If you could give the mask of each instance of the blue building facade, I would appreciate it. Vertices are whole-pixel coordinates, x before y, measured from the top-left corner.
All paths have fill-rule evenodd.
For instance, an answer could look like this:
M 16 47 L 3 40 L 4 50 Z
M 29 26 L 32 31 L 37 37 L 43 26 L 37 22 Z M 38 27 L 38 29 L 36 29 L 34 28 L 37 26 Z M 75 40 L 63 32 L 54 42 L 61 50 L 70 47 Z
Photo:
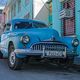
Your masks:
M 60 36 L 64 37 L 62 36 L 67 36 L 76 37 L 74 36 L 78 37 L 78 38 L 80 42 L 80 1 L 78 0 L 52 0 L 53 7 L 52 18 L 53 28 L 59 32 Z M 79 43 L 78 51 L 77 51 L 79 56 L 78 56 L 74 59 L 74 63 L 79 64 L 80 64 L 80 45 Z M 68 16 L 67 14 L 68 12 Z
M 5 18 L 6 20 L 5 21 L 7 22 L 12 19 L 17 18 L 27 18 L 32 19 L 33 17 L 33 9 L 32 11 L 33 4 L 32 6 L 33 0 L 8 0 L 7 4 L 4 10 L 5 14 Z
M 58 31 L 61 36 L 61 20 L 59 18 L 59 13 L 61 9 L 61 2 L 60 4 L 59 0 L 53 0 L 52 3 L 53 6 L 52 11 L 52 20 L 53 28 Z
M 7 22 L 12 19 L 17 18 L 26 18 L 40 20 L 50 25 L 51 23 L 52 25 L 51 21 L 52 23 L 52 13 L 51 15 L 52 11 L 51 12 L 52 7 L 51 2 L 53 0 L 44 0 L 46 1 L 38 0 L 8 0 L 7 4 L 4 10 L 5 16 L 5 22 Z
M 78 0 L 53 0 L 52 3 L 53 7 L 52 14 L 52 19 L 53 23 L 52 21 L 53 25 L 53 28 L 57 30 L 58 31 L 60 35 L 65 36 L 75 36 L 77 33 L 78 32 L 80 31 L 77 31 L 77 24 L 78 26 L 77 22 L 79 21 L 76 21 L 79 13 L 77 13 L 77 10 L 79 7 L 78 3 L 79 5 Z

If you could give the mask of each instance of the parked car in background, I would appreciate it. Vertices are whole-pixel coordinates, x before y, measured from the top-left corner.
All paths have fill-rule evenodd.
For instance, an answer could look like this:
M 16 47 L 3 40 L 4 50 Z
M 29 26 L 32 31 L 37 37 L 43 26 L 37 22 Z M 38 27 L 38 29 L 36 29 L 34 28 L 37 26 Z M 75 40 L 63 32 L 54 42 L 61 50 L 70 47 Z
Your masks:
M 1 38 L 0 49 L 3 56 L 3 57 L 7 57 L 8 59 L 8 63 L 10 68 L 14 70 L 19 69 L 22 67 L 22 63 L 23 64 L 25 59 L 28 60 L 26 59 L 34 58 L 36 60 L 42 60 L 47 59 L 54 62 L 55 61 L 56 63 L 60 61 L 60 62 L 64 62 L 64 64 L 66 60 L 67 62 L 68 55 L 67 50 L 69 45 L 64 45 L 67 43 L 62 42 L 62 38 L 61 38 L 56 30 L 49 28 L 48 27 L 45 23 L 39 21 L 23 19 L 13 19 L 13 20 L 6 24 L 5 27 L 4 33 L 1 36 Z M 78 43 L 78 42 L 75 38 L 72 43 L 70 43 L 72 48 L 75 46 L 77 49 Z M 72 49 L 70 50 L 74 51 Z M 75 52 L 71 52 L 73 53 Z

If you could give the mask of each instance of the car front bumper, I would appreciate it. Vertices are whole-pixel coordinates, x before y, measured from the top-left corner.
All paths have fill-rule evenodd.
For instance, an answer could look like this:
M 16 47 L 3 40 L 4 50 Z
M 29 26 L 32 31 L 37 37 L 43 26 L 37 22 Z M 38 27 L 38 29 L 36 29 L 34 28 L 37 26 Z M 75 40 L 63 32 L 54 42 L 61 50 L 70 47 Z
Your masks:
M 44 57 L 53 58 L 66 58 L 67 54 L 66 56 L 66 49 L 65 47 L 65 51 L 50 51 L 42 50 L 44 51 L 37 50 L 25 49 L 15 49 L 15 51 L 14 51 L 16 55 L 20 55 L 31 56 L 41 56 L 41 58 L 46 58 Z

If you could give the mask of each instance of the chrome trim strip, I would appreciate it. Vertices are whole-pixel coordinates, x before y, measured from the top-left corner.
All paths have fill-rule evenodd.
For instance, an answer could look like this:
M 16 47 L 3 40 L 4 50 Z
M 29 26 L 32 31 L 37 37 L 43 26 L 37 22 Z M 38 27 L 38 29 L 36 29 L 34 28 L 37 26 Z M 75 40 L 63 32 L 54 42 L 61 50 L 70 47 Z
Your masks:
M 14 53 L 15 52 L 17 54 L 27 54 L 30 53 L 28 54 L 33 53 L 43 53 L 43 51 L 37 50 L 25 49 L 15 49 Z
M 65 44 L 58 42 L 53 42 L 55 41 L 51 42 L 40 42 L 33 44 L 32 44 L 30 48 L 31 48 L 31 50 L 34 45 L 43 44 L 53 44 L 66 46 Z

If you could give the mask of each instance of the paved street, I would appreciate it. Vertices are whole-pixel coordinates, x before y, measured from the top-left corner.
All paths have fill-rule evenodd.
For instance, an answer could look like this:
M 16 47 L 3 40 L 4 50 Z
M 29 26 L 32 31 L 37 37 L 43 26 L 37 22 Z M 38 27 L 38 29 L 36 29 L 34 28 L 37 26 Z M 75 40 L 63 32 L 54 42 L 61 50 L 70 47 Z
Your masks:
M 9 69 L 7 65 L 7 61 L 5 60 L 0 60 L 0 80 L 80 80 L 80 72 L 74 71 L 76 70 L 73 71 L 62 69 L 57 68 L 50 65 L 49 66 L 46 64 L 42 65 L 44 64 L 36 63 L 38 64 L 34 63 L 36 64 L 30 64 L 24 65 L 23 69 L 19 71 L 13 71 Z

